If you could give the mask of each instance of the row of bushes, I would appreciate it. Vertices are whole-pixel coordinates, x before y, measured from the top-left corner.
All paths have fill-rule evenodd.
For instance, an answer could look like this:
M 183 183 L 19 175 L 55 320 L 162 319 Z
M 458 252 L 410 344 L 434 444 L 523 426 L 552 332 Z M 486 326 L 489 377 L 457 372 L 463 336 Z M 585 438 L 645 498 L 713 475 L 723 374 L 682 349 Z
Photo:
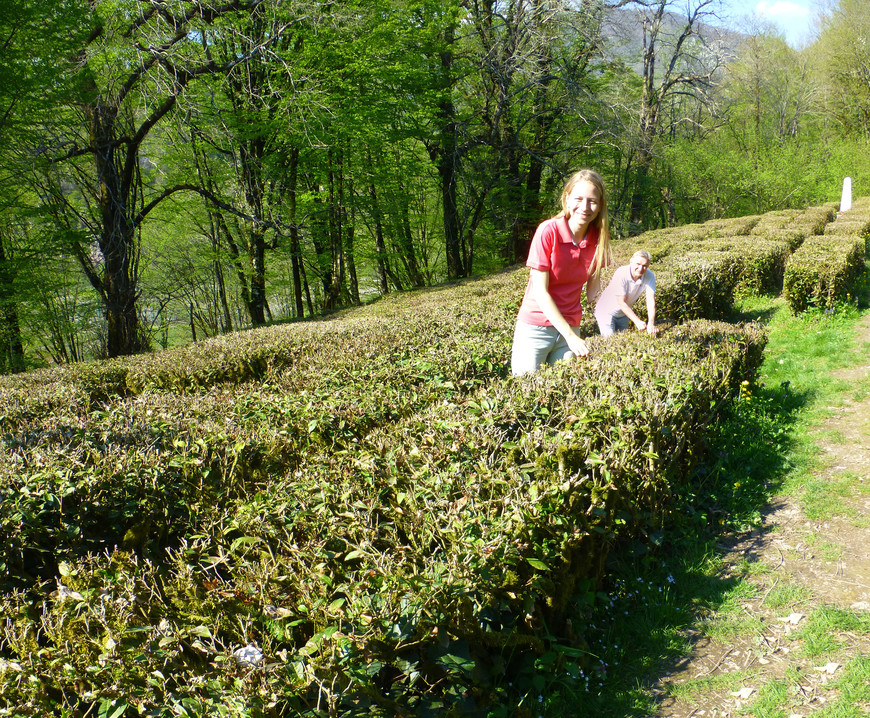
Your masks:
M 493 334 L 502 339 L 511 329 L 527 274 L 520 268 L 481 280 L 474 280 L 407 295 L 391 295 L 368 307 L 341 312 L 327 320 L 259 329 L 214 338 L 178 349 L 136 357 L 43 370 L 20 377 L 3 377 L 6 406 L 0 405 L 0 417 L 27 410 L 39 414 L 72 401 L 85 401 L 90 408 L 114 397 L 134 395 L 152 388 L 191 392 L 220 383 L 232 384 L 263 377 L 310 360 L 316 365 L 321 346 L 332 352 L 334 342 L 342 342 L 349 321 L 363 346 L 376 344 L 381 331 L 395 331 L 378 323 L 397 315 L 410 316 L 409 341 L 397 335 L 395 344 L 413 353 L 448 335 L 473 336 L 485 334 L 480 349 L 486 358 L 474 357 L 473 362 L 504 363 L 503 342 L 491 342 Z M 805 210 L 790 210 L 651 231 L 636 237 L 614 241 L 614 264 L 605 272 L 604 281 L 640 247 L 650 251 L 659 283 L 659 319 L 673 322 L 697 318 L 722 319 L 728 316 L 735 291 L 781 291 L 784 271 L 784 254 L 790 254 L 808 237 L 831 232 L 861 234 L 868 221 L 868 204 L 859 199 L 852 210 L 833 223 L 837 205 L 830 204 Z M 584 329 L 589 334 L 596 332 L 591 310 L 587 307 Z M 34 389 L 41 403 L 32 401 Z M 499 353 L 487 352 L 488 347 L 496 347 Z
M 4 380 L 0 387 L 0 515 L 4 632 L 0 644 L 0 689 L 13 715 L 100 710 L 117 716 L 151 710 L 181 715 L 412 714 L 470 713 L 504 699 L 513 659 L 555 634 L 574 649 L 575 666 L 584 654 L 583 607 L 602 575 L 604 558 L 617 541 L 657 543 L 679 517 L 689 469 L 703 455 L 702 430 L 741 380 L 750 379 L 760 363 L 764 336 L 758 328 L 704 323 L 672 328 L 655 341 L 641 334 L 592 341 L 593 357 L 518 380 L 506 378 L 511 333 L 528 272 L 519 269 L 482 280 L 400 295 L 322 321 L 244 332 L 161 354 L 46 371 Z M 660 320 L 728 316 L 736 292 L 776 286 L 787 250 L 830 223 L 834 211 L 828 206 L 794 214 L 724 220 L 615 242 L 616 265 L 643 246 L 654 254 Z M 265 658 L 246 662 L 232 652 L 245 645 Z
M 57 563 L 84 552 L 112 549 L 128 531 L 164 545 L 181 536 L 203 504 L 220 505 L 235 495 L 244 495 L 276 466 L 297 466 L 318 446 L 337 451 L 375 429 L 439 402 L 458 399 L 506 373 L 504 358 L 509 350 L 511 323 L 518 291 L 513 275 L 500 275 L 483 286 L 453 287 L 453 302 L 446 302 L 447 290 L 427 292 L 385 302 L 367 316 L 280 327 L 220 339 L 239 362 L 251 346 L 263 356 L 270 352 L 270 367 L 259 379 L 233 383 L 208 366 L 221 367 L 203 346 L 158 355 L 9 378 L 0 396 L 0 528 L 7 540 L 0 546 L 0 567 L 6 585 L 26 585 L 33 577 L 54 575 Z M 122 385 L 96 399 L 95 387 L 104 370 L 111 377 L 125 376 Z M 155 386 L 131 392 L 134 378 L 151 376 Z M 207 374 L 223 379 L 196 392 L 194 384 Z M 172 377 L 185 377 L 186 389 L 181 392 Z M 505 302 L 502 314 L 494 307 Z
M 12 583 L 52 574 L 58 561 L 68 556 L 114 546 L 124 534 L 145 524 L 160 541 L 173 540 L 179 532 L 162 528 L 189 514 L 199 491 L 215 502 L 233 486 L 246 490 L 234 477 L 257 476 L 269 469 L 268 457 L 280 446 L 282 461 L 301 461 L 314 441 L 331 443 L 360 435 L 442 399 L 455 397 L 506 374 L 511 329 L 526 275 L 522 269 L 479 281 L 388 298 L 361 311 L 346 312 L 329 320 L 246 332 L 155 355 L 70 367 L 9 378 L 0 397 L 0 427 L 6 452 L 0 461 L 5 495 L 17 497 L 12 512 L 0 511 L 0 525 L 9 537 L 0 555 L 0 567 Z M 735 291 L 775 291 L 794 235 L 821 230 L 833 214 L 832 206 L 716 222 L 657 232 L 614 243 L 616 264 L 626 262 L 637 246 L 648 247 L 658 259 L 658 320 L 676 322 L 698 317 L 723 318 L 730 313 Z M 210 416 L 235 417 L 239 414 L 237 393 L 208 387 L 237 387 L 252 379 L 261 383 L 249 392 L 271 395 L 269 411 L 281 417 L 280 435 L 261 430 L 259 410 L 247 410 L 253 421 L 220 422 L 216 432 Z M 117 456 L 116 469 L 92 471 L 89 456 Z M 382 386 L 369 410 L 358 412 L 359 396 Z M 594 334 L 594 320 L 588 311 L 584 331 Z M 190 394 L 186 400 L 173 399 L 177 392 Z M 172 453 L 172 468 L 161 464 Z M 270 388 L 271 378 L 280 375 L 281 381 Z M 681 236 L 682 251 L 673 239 Z
M 635 237 L 614 242 L 614 265 L 604 274 L 604 282 L 608 281 L 615 267 L 627 263 L 636 249 L 646 249 L 652 255 L 652 267 L 657 279 L 656 306 L 657 322 L 678 322 L 696 318 L 725 319 L 732 315 L 735 296 L 750 293 L 776 294 L 782 290 L 786 263 L 791 253 L 808 237 L 822 233 L 837 214 L 834 204 L 802 210 L 790 210 L 740 218 L 718 220 L 675 228 L 651 231 Z M 641 316 L 646 316 L 645 299 L 642 295 L 636 308 Z M 589 333 L 594 332 L 594 323 L 589 317 L 584 328 Z
M 315 443 L 286 463 L 278 451 L 268 457 L 270 468 L 215 504 L 208 494 L 206 470 L 216 472 L 214 484 L 238 482 L 230 466 L 208 467 L 207 445 L 221 436 L 218 422 L 195 421 L 203 465 L 188 475 L 190 512 L 173 516 L 171 549 L 159 555 L 142 546 L 63 560 L 52 577 L 5 596 L 0 691 L 18 716 L 49 713 L 60 705 L 83 713 L 92 706 L 125 703 L 131 712 L 196 704 L 198 715 L 316 714 L 318 705 L 337 715 L 411 715 L 426 710 L 474 713 L 495 700 L 510 676 L 510 655 L 539 646 L 547 634 L 574 639 L 578 655 L 583 653 L 581 598 L 597 584 L 610 545 L 633 537 L 658 543 L 683 499 L 688 468 L 699 458 L 704 426 L 716 416 L 716 406 L 760 365 L 765 336 L 759 328 L 702 323 L 675 328 L 659 341 L 638 334 L 595 343 L 590 362 L 565 364 L 522 380 L 495 381 L 461 397 L 439 402 L 336 443 Z M 89 483 L 95 510 L 126 484 L 145 481 L 154 492 L 180 490 L 165 484 L 180 456 L 168 445 L 148 471 L 128 458 L 149 441 L 130 435 L 131 447 L 75 457 L 74 466 L 88 462 L 105 473 Z M 234 396 L 236 413 L 254 410 L 262 433 L 278 433 L 284 419 L 271 411 L 281 392 L 255 397 Z M 232 652 L 248 643 L 265 658 L 244 667 Z M 162 411 L 155 394 L 138 409 Z M 376 402 L 369 394 L 359 397 L 363 411 Z
M 850 300 L 854 295 L 858 280 L 863 273 L 866 248 L 866 237 L 870 229 L 870 199 L 864 198 L 855 203 L 851 210 L 825 226 L 823 234 L 815 235 L 807 240 L 790 256 L 785 268 L 783 294 L 793 312 L 801 312 L 813 307 L 828 309 L 839 303 Z

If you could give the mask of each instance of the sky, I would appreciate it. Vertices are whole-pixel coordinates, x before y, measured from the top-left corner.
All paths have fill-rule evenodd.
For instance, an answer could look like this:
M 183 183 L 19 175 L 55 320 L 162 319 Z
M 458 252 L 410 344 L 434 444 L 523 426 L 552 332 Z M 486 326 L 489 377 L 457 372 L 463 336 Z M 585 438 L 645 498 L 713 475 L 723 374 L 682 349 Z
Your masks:
M 787 42 L 793 47 L 799 48 L 808 43 L 814 36 L 815 22 L 820 6 L 819 0 L 721 0 L 725 10 L 722 15 L 728 15 L 735 21 L 732 25 L 729 21 L 728 26 L 738 30 L 742 29 L 741 20 L 747 16 L 754 16 L 759 20 L 772 24 L 783 33 Z

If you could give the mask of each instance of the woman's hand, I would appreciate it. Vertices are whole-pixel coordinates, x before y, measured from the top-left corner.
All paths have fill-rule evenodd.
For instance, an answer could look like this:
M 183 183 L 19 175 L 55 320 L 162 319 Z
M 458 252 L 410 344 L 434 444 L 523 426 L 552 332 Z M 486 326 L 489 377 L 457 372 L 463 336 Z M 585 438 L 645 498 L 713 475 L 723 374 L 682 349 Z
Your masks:
M 582 338 L 575 334 L 571 334 L 567 339 L 567 343 L 572 352 L 577 356 L 581 356 L 586 357 L 589 353 L 589 348 Z

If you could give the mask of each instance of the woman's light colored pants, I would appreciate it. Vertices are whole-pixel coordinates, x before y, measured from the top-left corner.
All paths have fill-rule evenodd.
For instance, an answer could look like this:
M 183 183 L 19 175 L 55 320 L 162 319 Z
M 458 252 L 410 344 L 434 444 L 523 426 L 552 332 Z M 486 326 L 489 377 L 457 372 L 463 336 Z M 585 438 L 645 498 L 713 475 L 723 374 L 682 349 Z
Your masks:
M 513 341 L 511 361 L 511 369 L 512 375 L 517 376 L 534 372 L 545 363 L 553 364 L 557 361 L 573 358 L 574 354 L 561 334 L 553 326 L 536 326 L 517 320 Z

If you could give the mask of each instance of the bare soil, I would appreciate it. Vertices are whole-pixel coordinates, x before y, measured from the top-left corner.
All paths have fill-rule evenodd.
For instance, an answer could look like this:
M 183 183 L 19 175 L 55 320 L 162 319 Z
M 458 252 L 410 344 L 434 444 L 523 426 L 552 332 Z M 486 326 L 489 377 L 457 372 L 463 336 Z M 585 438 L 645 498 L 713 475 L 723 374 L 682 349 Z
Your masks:
M 665 718 L 724 718 L 746 714 L 746 707 L 758 698 L 760 688 L 776 680 L 785 680 L 789 687 L 789 707 L 783 715 L 793 718 L 812 715 L 837 697 L 833 683 L 849 658 L 870 652 L 870 638 L 848 631 L 838 637 L 842 645 L 834 660 L 813 658 L 805 648 L 801 633 L 814 609 L 825 606 L 870 613 L 870 402 L 870 397 L 857 392 L 843 397 L 843 404 L 829 408 L 828 417 L 814 429 L 813 435 L 822 457 L 818 477 L 828 484 L 837 509 L 834 515 L 821 521 L 808 518 L 799 497 L 778 496 L 769 504 L 760 529 L 722 542 L 727 564 L 733 566 L 734 574 L 745 575 L 748 561 L 757 570 L 750 570 L 748 580 L 756 587 L 753 597 L 741 603 L 751 630 L 732 638 L 709 638 L 701 629 L 687 636 L 693 643 L 693 651 L 655 689 L 661 699 L 659 715 Z M 856 385 L 870 375 L 870 353 L 866 364 L 837 374 Z M 795 604 L 784 606 L 766 600 L 773 590 L 782 591 L 783 587 L 794 587 Z M 870 317 L 865 317 L 857 342 L 870 346 Z M 693 691 L 677 690 L 682 685 L 694 685 Z M 870 706 L 862 706 L 860 711 L 870 713 Z

